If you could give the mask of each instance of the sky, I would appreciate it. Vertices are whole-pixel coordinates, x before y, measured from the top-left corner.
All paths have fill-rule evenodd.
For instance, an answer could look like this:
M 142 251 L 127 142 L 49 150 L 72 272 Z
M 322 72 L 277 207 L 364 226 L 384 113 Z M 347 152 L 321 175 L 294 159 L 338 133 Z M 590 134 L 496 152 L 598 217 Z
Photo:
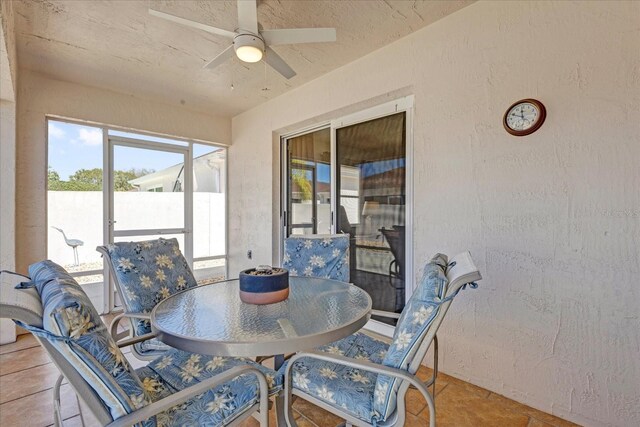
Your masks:
M 48 120 L 48 157 L 49 167 L 58 172 L 61 180 L 66 180 L 79 169 L 103 168 L 103 140 L 102 129 L 63 122 Z M 115 146 L 114 167 L 117 170 L 145 169 L 158 171 L 184 161 L 181 154 Z M 111 135 L 126 136 L 146 140 L 177 143 L 184 146 L 184 143 L 171 140 L 121 132 L 110 131 Z M 204 145 L 194 144 L 194 158 L 217 149 L 217 148 Z

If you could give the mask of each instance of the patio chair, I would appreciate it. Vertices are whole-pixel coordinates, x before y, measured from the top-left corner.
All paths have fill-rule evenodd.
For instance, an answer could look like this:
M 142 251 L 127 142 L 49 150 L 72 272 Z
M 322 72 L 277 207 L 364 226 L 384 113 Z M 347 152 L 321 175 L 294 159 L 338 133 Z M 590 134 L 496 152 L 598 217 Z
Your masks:
M 276 381 L 276 373 L 247 359 L 210 357 L 173 350 L 142 368 L 134 371 L 119 348 L 147 339 L 150 335 L 136 337 L 116 344 L 82 288 L 59 266 L 50 261 L 43 261 L 29 267 L 31 280 L 14 285 L 25 278 L 6 272 L 0 273 L 0 312 L 2 317 L 14 319 L 17 324 L 34 334 L 61 373 L 53 389 L 55 426 L 61 426 L 60 385 L 65 378 L 101 425 L 113 427 L 135 426 L 235 425 L 253 414 L 262 426 L 268 426 L 268 395 L 281 391 L 281 380 Z
M 186 260 L 180 251 L 177 238 L 167 239 L 160 238 L 155 240 L 136 242 L 121 242 L 95 248 L 107 261 L 110 273 L 125 310 L 113 319 L 110 326 L 111 335 L 118 341 L 123 338 L 141 336 L 151 332 L 150 321 L 150 313 L 157 303 L 175 293 L 198 285 Z M 136 343 L 132 348 L 132 353 L 136 358 L 146 361 L 153 359 L 172 348 L 156 339 Z M 118 326 L 123 319 L 128 319 L 130 324 L 128 332 L 117 332 Z
M 435 427 L 435 405 L 428 387 L 434 386 L 437 375 L 437 358 L 435 359 L 433 376 L 425 383 L 415 375 L 431 344 L 454 297 L 467 285 L 476 288 L 475 282 L 482 278 L 468 252 L 457 256 L 448 264 L 446 256 L 438 254 L 427 264 L 422 280 L 399 318 L 391 345 L 360 332 L 314 351 L 295 354 L 281 369 L 285 376 L 285 403 L 290 404 L 293 394 L 328 410 L 346 420 L 346 425 L 365 426 L 388 426 L 403 425 L 405 418 L 405 395 L 410 385 L 414 386 L 425 397 L 429 410 L 431 427 Z M 373 315 L 396 317 L 396 313 L 373 311 Z M 288 425 L 296 426 L 295 421 L 287 418 Z
M 300 276 L 319 277 L 348 282 L 350 278 L 349 271 L 349 234 L 337 234 L 335 235 L 297 235 L 286 238 L 284 244 L 283 267 L 287 268 L 291 276 Z

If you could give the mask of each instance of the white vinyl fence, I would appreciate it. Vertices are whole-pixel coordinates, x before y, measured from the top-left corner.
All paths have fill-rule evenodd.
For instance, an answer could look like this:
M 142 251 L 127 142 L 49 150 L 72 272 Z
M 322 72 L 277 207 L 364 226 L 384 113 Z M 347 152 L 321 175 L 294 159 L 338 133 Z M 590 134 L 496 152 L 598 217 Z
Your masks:
M 95 247 L 103 244 L 103 197 L 102 192 L 68 191 L 48 191 L 48 258 L 64 266 L 71 266 L 74 261 L 72 248 L 66 244 L 62 234 L 51 227 L 63 229 L 68 239 L 78 239 L 84 242 L 78 249 L 79 262 L 87 266 L 83 270 L 101 268 L 101 259 Z M 114 213 L 117 229 L 135 229 L 180 228 L 184 226 L 183 193 L 123 192 L 115 192 Z M 193 196 L 194 230 L 194 258 L 225 255 L 225 193 L 212 193 L 196 192 Z M 154 239 L 159 236 L 117 238 L 117 241 Z M 179 235 L 179 240 L 182 250 L 184 246 L 184 239 Z M 99 264 L 95 268 L 90 264 Z

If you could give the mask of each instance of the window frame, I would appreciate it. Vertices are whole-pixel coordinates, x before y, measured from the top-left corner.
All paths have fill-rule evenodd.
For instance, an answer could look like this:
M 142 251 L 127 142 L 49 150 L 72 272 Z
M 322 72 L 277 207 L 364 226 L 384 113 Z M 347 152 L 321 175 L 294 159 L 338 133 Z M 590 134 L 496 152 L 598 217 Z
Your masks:
M 109 184 L 113 160 L 111 153 L 111 141 L 118 141 L 118 145 L 126 145 L 127 139 L 138 148 L 145 145 L 152 149 L 173 152 L 189 152 L 184 165 L 190 164 L 193 172 L 193 146 L 197 144 L 225 150 L 225 176 L 223 189 L 225 196 L 225 209 L 224 213 L 225 223 L 225 229 L 224 255 L 216 255 L 196 258 L 188 257 L 188 261 L 192 267 L 197 262 L 215 259 L 225 259 L 224 275 L 228 278 L 228 246 L 229 218 L 228 169 L 229 171 L 228 145 L 199 139 L 182 137 L 155 132 L 139 130 L 121 126 L 48 114 L 45 118 L 45 161 L 44 168 L 46 177 L 49 164 L 49 121 L 60 122 L 76 125 L 92 127 L 101 129 L 103 139 L 102 143 L 103 201 L 103 242 L 110 242 L 113 237 L 107 222 L 110 216 L 108 210 L 113 209 L 112 200 L 112 189 Z M 103 289 L 104 295 L 102 311 L 108 313 L 114 309 L 114 291 L 112 282 L 109 276 L 109 271 L 105 264 L 103 269 L 90 270 L 70 273 L 71 277 L 80 277 L 99 274 L 103 274 Z M 193 188 L 190 188 L 191 192 L 185 199 L 186 208 L 191 219 L 185 218 L 185 246 L 187 242 L 186 234 L 193 234 Z M 137 139 L 116 135 L 110 135 L 108 131 L 124 132 L 137 135 L 172 140 L 187 144 L 183 145 L 166 142 Z M 45 229 L 49 228 L 48 219 L 48 182 L 45 186 Z M 186 254 L 193 254 L 193 239 L 191 238 L 191 248 L 183 248 Z M 45 235 L 45 243 L 47 250 L 47 257 L 49 244 L 47 235 Z

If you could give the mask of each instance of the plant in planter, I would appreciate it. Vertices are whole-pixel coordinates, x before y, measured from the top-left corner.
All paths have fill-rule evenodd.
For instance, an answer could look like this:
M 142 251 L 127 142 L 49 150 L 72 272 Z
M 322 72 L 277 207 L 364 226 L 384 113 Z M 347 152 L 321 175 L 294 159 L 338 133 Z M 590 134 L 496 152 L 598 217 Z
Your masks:
M 239 276 L 240 288 L 240 297 L 243 302 L 257 305 L 271 304 L 283 301 L 289 297 L 289 274 L 288 270 L 281 268 L 261 265 L 255 268 L 242 271 Z

